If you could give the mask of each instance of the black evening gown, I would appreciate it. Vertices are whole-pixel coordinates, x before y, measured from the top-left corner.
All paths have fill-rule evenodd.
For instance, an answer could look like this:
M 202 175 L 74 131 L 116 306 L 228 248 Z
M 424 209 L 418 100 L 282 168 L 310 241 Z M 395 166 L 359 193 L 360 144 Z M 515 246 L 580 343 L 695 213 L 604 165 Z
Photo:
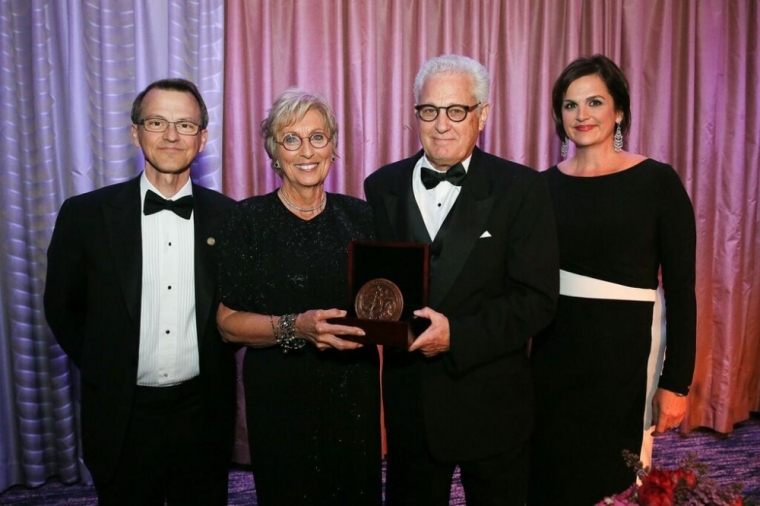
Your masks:
M 632 485 L 636 476 L 627 468 L 621 454 L 624 449 L 638 454 L 642 443 L 653 308 L 653 302 L 610 300 L 560 296 L 554 322 L 533 341 L 532 355 L 537 405 L 536 426 L 532 442 L 530 506 L 589 506 Z M 695 226 L 692 206 L 676 172 L 670 166 L 648 159 L 627 170 L 599 177 L 574 177 L 563 174 L 556 166 L 544 172 L 550 188 L 558 230 L 560 267 L 566 271 L 622 285 L 650 289 L 657 289 L 660 266 L 667 305 L 667 354 L 658 386 L 680 393 L 687 393 L 694 367 L 696 307 L 694 289 L 695 249 Z
M 246 351 L 243 373 L 250 454 L 259 505 L 379 505 L 381 501 L 381 457 L 379 359 L 377 346 L 367 345 L 355 351 L 318 350 L 310 343 L 301 350 L 284 353 L 279 347 L 250 348 Z M 220 278 L 222 301 L 232 309 L 268 315 L 281 315 L 314 309 L 347 308 L 347 245 L 350 240 L 366 240 L 374 238 L 371 211 L 366 202 L 347 196 L 329 193 L 324 211 L 310 221 L 302 220 L 286 209 L 275 193 L 241 201 L 231 214 L 222 236 Z

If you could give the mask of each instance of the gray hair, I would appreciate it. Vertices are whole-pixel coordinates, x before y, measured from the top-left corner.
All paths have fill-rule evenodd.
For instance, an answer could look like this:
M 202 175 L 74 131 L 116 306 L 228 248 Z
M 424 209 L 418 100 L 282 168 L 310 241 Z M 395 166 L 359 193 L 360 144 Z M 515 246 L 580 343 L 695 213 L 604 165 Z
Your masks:
M 307 92 L 296 88 L 290 88 L 279 94 L 268 113 L 268 117 L 261 122 L 261 134 L 265 141 L 265 149 L 273 163 L 273 168 L 280 175 L 282 170 L 274 166 L 276 160 L 275 155 L 278 146 L 276 135 L 284 127 L 295 124 L 302 119 L 310 110 L 314 110 L 322 116 L 326 129 L 326 133 L 331 140 L 333 155 L 337 155 L 338 135 L 337 121 L 333 111 L 326 99 L 320 94 Z
M 462 74 L 470 77 L 472 84 L 472 93 L 475 100 L 483 105 L 488 102 L 490 83 L 490 78 L 487 70 L 480 62 L 465 56 L 453 54 L 437 56 L 427 60 L 420 69 L 415 79 L 414 86 L 414 97 L 416 102 L 419 103 L 422 88 L 428 78 L 442 74 Z

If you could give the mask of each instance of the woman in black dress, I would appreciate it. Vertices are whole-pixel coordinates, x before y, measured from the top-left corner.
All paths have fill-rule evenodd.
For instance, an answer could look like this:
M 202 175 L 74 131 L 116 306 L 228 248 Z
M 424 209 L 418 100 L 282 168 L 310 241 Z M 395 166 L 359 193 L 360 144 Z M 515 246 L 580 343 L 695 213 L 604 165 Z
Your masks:
M 560 296 L 555 320 L 549 328 L 534 339 L 532 354 L 537 402 L 536 428 L 533 440 L 529 505 L 588 506 L 629 487 L 636 480 L 633 471 L 627 468 L 621 454 L 626 449 L 636 454 L 651 448 L 651 432 L 659 433 L 677 427 L 683 419 L 694 367 L 696 314 L 695 289 L 695 223 L 692 205 L 676 172 L 668 165 L 622 150 L 623 138 L 631 123 L 628 84 L 620 69 L 608 58 L 597 55 L 576 60 L 566 67 L 554 85 L 552 100 L 557 133 L 563 142 L 563 157 L 567 154 L 568 139 L 576 145 L 576 154 L 544 172 L 550 187 L 557 224 L 560 259 Z M 653 323 L 660 269 L 667 303 L 667 360 L 662 361 L 666 343 L 658 338 L 659 318 Z
M 271 194 L 242 200 L 233 211 L 224 230 L 220 246 L 220 281 L 222 301 L 216 318 L 225 340 L 248 345 L 243 367 L 250 455 L 259 505 L 379 505 L 381 500 L 381 457 L 378 353 L 376 345 L 362 346 L 339 336 L 362 335 L 362 329 L 329 324 L 325 320 L 346 315 L 347 242 L 374 238 L 370 207 L 361 200 L 324 191 L 324 182 L 336 154 L 337 124 L 330 107 L 321 97 L 290 88 L 277 99 L 262 126 L 266 149 L 283 184 Z

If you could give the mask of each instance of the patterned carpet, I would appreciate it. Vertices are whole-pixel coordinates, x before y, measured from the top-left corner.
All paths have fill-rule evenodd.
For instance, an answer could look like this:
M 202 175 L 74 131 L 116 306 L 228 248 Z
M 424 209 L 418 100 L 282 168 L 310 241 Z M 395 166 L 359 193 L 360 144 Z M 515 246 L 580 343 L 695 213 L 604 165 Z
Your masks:
M 709 464 L 709 474 L 718 484 L 743 483 L 745 496 L 760 503 L 760 419 L 755 417 L 735 426 L 735 431 L 728 435 L 722 435 L 707 429 L 698 429 L 685 436 L 669 433 L 656 439 L 654 450 L 654 466 L 664 468 L 676 467 L 688 452 L 695 453 L 701 461 Z M 93 487 L 82 485 L 64 485 L 52 478 L 47 484 L 35 489 L 29 489 L 19 486 L 11 488 L 0 495 L 0 505 L 40 506 L 44 505 L 93 506 L 97 504 Z M 230 484 L 229 505 L 256 506 L 256 497 L 251 474 L 243 469 L 233 469 L 230 473 Z M 450 506 L 464 506 L 465 502 L 459 481 L 456 475 L 451 496 Z

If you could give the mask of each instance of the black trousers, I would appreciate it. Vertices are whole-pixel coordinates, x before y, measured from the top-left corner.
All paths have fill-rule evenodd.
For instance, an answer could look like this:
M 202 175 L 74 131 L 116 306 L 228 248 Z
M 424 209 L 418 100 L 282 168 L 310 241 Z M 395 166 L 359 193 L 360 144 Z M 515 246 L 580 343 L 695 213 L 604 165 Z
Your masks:
M 529 447 L 526 441 L 518 450 L 493 456 L 480 460 L 450 463 L 436 461 L 427 451 L 418 451 L 408 448 L 389 449 L 387 461 L 386 492 L 386 506 L 448 506 L 453 473 L 457 464 L 460 469 L 460 476 L 468 506 L 524 506 L 527 495 L 527 487 Z
M 227 505 L 229 461 L 229 449 L 219 445 L 219 435 L 210 433 L 208 425 L 209 414 L 204 411 L 197 377 L 179 385 L 168 387 L 137 387 L 135 401 L 123 451 L 114 480 L 95 484 L 100 506 L 139 505 L 143 506 L 184 505 Z

